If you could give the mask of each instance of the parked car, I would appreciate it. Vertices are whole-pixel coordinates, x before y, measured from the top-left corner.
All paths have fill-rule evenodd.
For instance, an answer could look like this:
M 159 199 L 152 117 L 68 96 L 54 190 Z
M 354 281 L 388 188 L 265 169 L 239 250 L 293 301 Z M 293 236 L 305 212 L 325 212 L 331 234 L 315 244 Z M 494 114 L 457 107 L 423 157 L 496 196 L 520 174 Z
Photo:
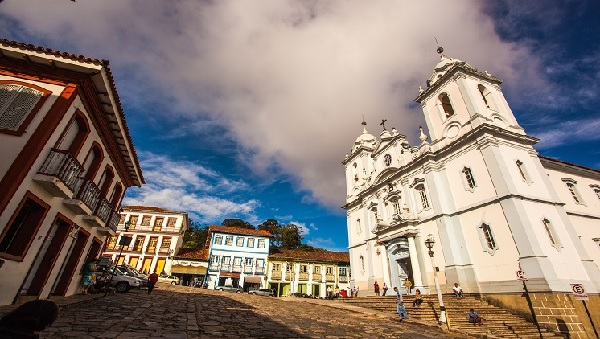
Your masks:
M 99 275 L 106 271 L 109 275 L 113 275 L 112 280 L 110 285 L 115 287 L 116 291 L 121 293 L 129 291 L 132 288 L 140 288 L 140 279 L 134 277 L 122 272 L 121 270 L 117 269 L 113 266 L 110 267 L 106 266 L 98 266 L 96 274 Z
M 181 282 L 180 281 L 179 277 L 173 276 L 159 276 L 158 280 L 164 282 L 168 282 L 173 285 L 177 285 Z
M 274 291 L 270 289 L 258 289 L 256 290 L 252 290 L 247 293 L 251 294 L 267 296 L 274 296 Z
M 139 279 L 140 283 L 140 287 L 147 287 L 148 285 L 148 276 L 142 273 L 141 273 L 131 266 L 127 265 L 118 265 L 117 267 L 121 272 L 125 274 Z
M 231 285 L 220 285 L 215 288 L 216 290 L 232 292 L 238 293 L 242 293 L 243 291 L 243 289 L 239 287 L 235 287 Z

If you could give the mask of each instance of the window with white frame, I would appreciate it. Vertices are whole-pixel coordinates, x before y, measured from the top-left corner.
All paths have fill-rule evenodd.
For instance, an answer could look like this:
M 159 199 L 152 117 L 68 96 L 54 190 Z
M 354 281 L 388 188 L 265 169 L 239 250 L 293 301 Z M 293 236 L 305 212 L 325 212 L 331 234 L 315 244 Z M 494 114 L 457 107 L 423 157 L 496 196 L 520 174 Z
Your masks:
M 258 239 L 258 248 L 264 248 L 266 247 L 266 243 L 265 239 Z
M 281 264 L 279 263 L 273 263 L 272 266 L 272 271 L 280 272 L 281 270 Z
M 256 259 L 256 267 L 261 268 L 264 266 L 264 259 Z
M 486 223 L 482 223 L 479 227 L 480 240 L 481 240 L 484 250 L 493 255 L 498 248 L 493 231 L 490 225 Z
M 575 180 L 568 178 L 563 178 L 562 181 L 565 182 L 569 192 L 575 203 L 580 204 L 584 204 L 582 199 L 576 187 L 577 183 Z
M 234 257 L 234 261 L 233 262 L 234 266 L 241 266 L 241 262 L 242 258 L 240 257 Z
M 430 206 L 428 199 L 428 198 L 424 184 L 421 183 L 416 186 L 415 185 L 415 190 L 417 190 L 420 200 L 422 208 L 424 209 L 428 209 Z
M 227 245 L 231 246 L 233 243 L 233 236 L 226 236 L 225 241 L 225 245 Z
M 551 245 L 557 249 L 560 249 L 560 244 L 555 230 L 553 226 L 549 220 L 545 218 L 542 221 L 543 224 L 546 232 L 550 241 Z
M 463 179 L 465 183 L 467 189 L 471 191 L 475 188 L 476 184 L 472 171 L 470 168 L 465 166 L 462 170 L 463 175 Z
M 229 265 L 231 262 L 231 257 L 229 256 L 224 256 L 222 260 L 224 266 L 225 265 Z
M 247 243 L 247 247 L 251 248 L 255 247 L 254 246 L 255 239 L 253 238 L 248 238 Z
M 334 273 L 334 267 L 330 266 L 329 265 L 326 269 L 326 274 L 331 275 L 335 274 Z
M 222 236 L 220 235 L 215 235 L 214 242 L 216 244 L 220 244 L 218 245 L 222 244 Z
M 243 237 L 237 237 L 236 242 L 236 246 L 241 247 L 245 246 L 244 245 L 244 242 L 245 238 Z
M 531 183 L 531 179 L 525 167 L 523 162 L 519 160 L 516 161 L 516 166 L 521 177 L 523 181 L 524 181 L 529 184 Z
M 347 269 L 344 267 L 340 267 L 339 270 L 339 275 L 342 276 L 346 276 L 347 274 Z
M 303 273 L 307 273 L 308 271 L 308 265 L 300 265 L 300 272 Z
M 313 270 L 313 272 L 317 274 L 320 273 L 320 266 L 318 265 L 314 265 Z
M 253 262 L 253 258 L 247 258 L 249 257 L 245 258 L 245 266 L 252 266 Z
M 211 265 L 217 265 L 219 261 L 219 256 L 214 255 L 212 256 L 211 257 Z

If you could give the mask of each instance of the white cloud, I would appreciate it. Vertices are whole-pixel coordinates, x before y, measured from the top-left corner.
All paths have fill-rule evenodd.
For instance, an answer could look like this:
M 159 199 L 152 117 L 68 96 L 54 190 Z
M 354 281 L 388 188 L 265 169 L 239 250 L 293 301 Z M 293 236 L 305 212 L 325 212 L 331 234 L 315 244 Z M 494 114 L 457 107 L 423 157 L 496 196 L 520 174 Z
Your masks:
M 335 242 L 330 238 L 314 238 L 316 239 L 308 240 L 307 243 L 310 247 L 311 246 L 318 248 L 322 248 L 326 249 L 330 251 L 340 252 L 344 252 L 348 251 L 348 248 L 336 248 L 335 246 Z
M 299 230 L 300 235 L 303 237 L 305 237 L 309 235 L 310 234 L 310 230 L 306 225 L 305 223 L 301 223 L 296 221 L 291 221 L 290 224 L 293 224 L 297 226 Z
M 222 177 L 216 172 L 195 163 L 187 161 L 176 161 L 164 155 L 156 155 L 150 152 L 139 152 L 141 163 L 147 183 L 140 188 L 130 188 L 124 201 L 123 205 L 137 205 L 154 206 L 183 211 L 190 213 L 190 217 L 202 223 L 219 223 L 224 219 L 233 215 L 242 217 L 250 222 L 256 222 L 258 218 L 255 213 L 255 209 L 261 205 L 258 201 L 253 199 L 239 202 L 217 197 L 229 192 L 248 190 L 248 184 L 241 181 L 232 181 Z
M 593 140 L 600 140 L 600 118 L 594 118 L 585 120 L 559 122 L 551 126 L 547 126 L 542 132 L 532 134 L 541 140 L 538 144 L 536 148 L 541 150 L 548 149 L 570 143 Z
M 375 0 L 303 1 L 285 0 L 200 2 L 194 1 L 169 2 L 144 0 L 116 1 L 79 0 L 75 3 L 68 1 L 27 0 L 2 3 L 4 15 L 16 20 L 0 23 L 1 30 L 15 35 L 40 37 L 49 47 L 110 60 L 122 99 L 142 108 L 159 105 L 163 112 L 161 118 L 208 119 L 227 127 L 230 135 L 245 151 L 239 155 L 256 173 L 270 175 L 275 168 L 296 176 L 298 188 L 310 191 L 310 197 L 326 205 L 339 207 L 345 198 L 344 172 L 340 162 L 362 130 L 360 124 L 364 114 L 372 134 L 377 134 L 379 121 L 384 118 L 414 141 L 423 118 L 419 108 L 409 108 L 419 86 L 424 84 L 437 61 L 433 37 L 437 36 L 449 56 L 459 58 L 505 79 L 508 87 L 528 89 L 548 87 L 539 77 L 536 57 L 523 47 L 501 41 L 495 33 L 491 19 L 482 12 L 481 3 L 470 1 L 407 1 Z M 192 170 L 179 169 L 168 172 L 195 187 L 204 187 L 207 179 L 194 177 Z M 237 183 L 225 183 L 221 186 L 234 189 Z M 154 180 L 153 174 L 146 172 L 146 178 Z M 176 182 L 171 182 L 172 187 L 183 187 Z

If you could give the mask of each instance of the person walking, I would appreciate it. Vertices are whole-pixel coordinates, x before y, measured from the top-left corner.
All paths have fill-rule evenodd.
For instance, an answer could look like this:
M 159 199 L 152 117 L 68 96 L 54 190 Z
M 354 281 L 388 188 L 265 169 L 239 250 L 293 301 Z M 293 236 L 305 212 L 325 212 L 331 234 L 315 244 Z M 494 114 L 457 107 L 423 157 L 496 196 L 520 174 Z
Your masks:
M 82 294 L 86 294 L 95 292 L 94 291 L 94 286 L 96 266 L 96 260 L 92 260 L 85 264 L 83 270 L 83 287 Z
M 385 296 L 388 290 L 388 287 L 384 281 L 383 288 L 382 287 L 383 291 L 382 297 L 383 296 Z
M 374 291 L 376 296 L 380 296 L 380 287 L 376 280 L 374 284 Z
M 154 288 L 158 280 L 158 275 L 156 271 L 153 272 L 155 273 L 153 273 L 148 276 L 148 294 L 150 294 Z
M 397 287 L 392 288 L 396 294 L 397 313 L 398 313 L 400 323 L 402 320 L 409 317 L 406 310 L 401 292 L 399 291 Z

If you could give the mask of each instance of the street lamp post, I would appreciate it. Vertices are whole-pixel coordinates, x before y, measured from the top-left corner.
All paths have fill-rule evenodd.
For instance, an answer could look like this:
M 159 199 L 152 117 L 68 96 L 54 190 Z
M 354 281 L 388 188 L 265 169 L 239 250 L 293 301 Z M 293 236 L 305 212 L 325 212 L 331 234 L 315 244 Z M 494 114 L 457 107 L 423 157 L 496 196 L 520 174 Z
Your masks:
M 431 260 L 434 276 L 434 280 L 435 286 L 437 293 L 440 310 L 440 316 L 438 320 L 440 324 L 447 322 L 446 315 L 445 307 L 443 303 L 442 295 L 439 283 L 437 272 L 434 261 L 434 256 L 433 247 L 435 243 L 434 235 L 429 234 L 425 240 L 425 244 L 429 251 L 428 252 Z

